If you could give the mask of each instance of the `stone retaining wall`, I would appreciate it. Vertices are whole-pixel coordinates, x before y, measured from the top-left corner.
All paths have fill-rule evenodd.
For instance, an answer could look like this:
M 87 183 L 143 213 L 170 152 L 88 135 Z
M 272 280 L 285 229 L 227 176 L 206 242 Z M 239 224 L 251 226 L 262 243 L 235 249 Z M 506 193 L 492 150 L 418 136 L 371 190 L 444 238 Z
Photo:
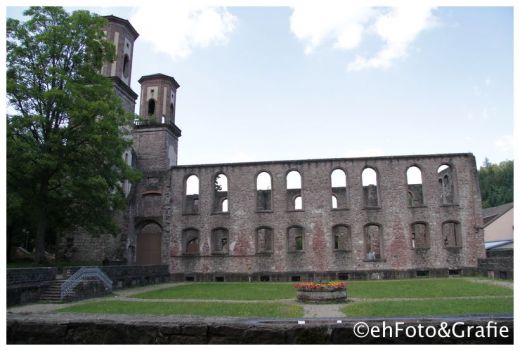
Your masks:
M 454 338 L 446 339 L 438 337 L 431 338 L 407 337 L 402 333 L 396 338 L 386 338 L 376 339 L 369 337 L 359 338 L 354 335 L 353 329 L 358 320 L 342 319 L 342 323 L 338 325 L 337 320 L 307 320 L 305 325 L 299 325 L 296 320 L 273 320 L 269 321 L 228 319 L 188 318 L 137 316 L 91 316 L 67 314 L 48 315 L 7 315 L 7 344 L 196 344 L 364 344 L 387 343 L 428 344 L 450 343 L 469 344 L 513 344 L 513 316 L 498 317 L 436 318 L 416 318 L 384 319 L 386 325 L 392 325 L 396 322 L 405 322 L 404 327 L 420 324 L 437 326 L 446 321 L 448 328 L 457 322 L 462 322 L 466 325 L 485 326 L 490 320 L 496 322 L 497 327 L 507 326 L 509 333 L 508 338 Z M 365 321 L 368 326 L 382 325 L 383 320 L 375 319 Z
M 44 267 L 42 268 L 15 268 L 7 269 L 7 306 L 18 305 L 38 301 L 42 292 L 55 280 L 56 272 L 56 268 L 50 267 Z

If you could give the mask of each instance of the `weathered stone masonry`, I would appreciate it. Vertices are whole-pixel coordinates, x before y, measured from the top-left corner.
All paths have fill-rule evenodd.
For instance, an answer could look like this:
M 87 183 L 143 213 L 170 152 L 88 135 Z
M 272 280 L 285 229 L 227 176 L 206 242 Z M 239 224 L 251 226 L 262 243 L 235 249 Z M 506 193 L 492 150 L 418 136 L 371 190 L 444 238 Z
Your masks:
M 233 164 L 178 166 L 171 168 L 169 184 L 164 188 L 169 195 L 164 201 L 163 219 L 171 229 L 162 233 L 171 240 L 164 240 L 162 250 L 168 253 L 171 272 L 179 279 L 214 279 L 233 278 L 229 273 L 252 275 L 266 279 L 306 278 L 310 275 L 332 276 L 343 273 L 346 278 L 355 271 L 383 272 L 388 270 L 401 271 L 457 270 L 477 266 L 477 259 L 484 256 L 479 189 L 474 157 L 470 154 L 439 155 L 268 162 Z M 333 210 L 331 202 L 332 191 L 330 175 L 336 168 L 346 171 L 348 208 Z M 417 166 L 422 170 L 424 205 L 409 207 L 406 172 L 410 166 Z M 264 170 L 272 175 L 272 211 L 257 211 L 256 176 Z M 365 205 L 361 175 L 366 167 L 374 168 L 378 176 L 380 205 L 370 208 Z M 286 191 L 286 174 L 295 169 L 302 175 L 302 210 L 289 210 L 287 204 L 291 191 Z M 442 188 L 437 170 L 443 164 L 450 165 L 454 171 L 456 197 L 453 204 L 442 204 Z M 215 176 L 225 174 L 228 180 L 228 212 L 214 213 L 213 208 Z M 182 203 L 190 198 L 185 195 L 187 178 L 195 174 L 199 179 L 198 214 L 186 213 Z M 381 239 L 381 259 L 370 260 L 367 256 L 366 225 L 378 225 Z M 412 242 L 412 223 L 425 223 L 429 236 L 428 248 L 414 248 Z M 462 242 L 456 247 L 447 247 L 442 227 L 447 221 L 459 225 Z M 273 243 L 271 252 L 258 252 L 257 228 L 272 228 Z M 349 245 L 341 250 L 336 249 L 332 228 L 341 224 L 349 229 Z M 228 251 L 215 253 L 212 232 L 218 228 L 225 228 L 228 234 Z M 188 253 L 183 232 L 194 229 L 199 235 L 199 253 Z M 290 227 L 303 228 L 303 250 L 291 251 Z
M 203 165 L 177 165 L 178 143 L 181 131 L 174 122 L 178 84 L 172 76 L 153 74 L 139 78 L 141 86 L 140 113 L 132 129 L 133 147 L 123 155 L 125 161 L 144 173 L 138 185 L 125 182 L 129 208 L 116 216 L 121 230 L 115 238 L 104 235 L 93 237 L 80 229 L 65 239 L 64 245 L 74 260 L 103 260 L 131 264 L 168 264 L 173 278 L 179 280 L 280 280 L 371 278 L 387 278 L 476 273 L 477 259 L 485 257 L 482 226 L 480 194 L 475 160 L 472 154 L 453 154 L 264 162 Z M 128 112 L 133 112 L 137 95 L 130 87 L 134 42 L 139 35 L 128 21 L 114 16 L 107 16 L 107 37 L 116 47 L 117 59 L 104 65 L 102 72 L 113 81 L 115 90 Z M 412 169 L 419 173 L 420 181 L 409 181 L 408 172 Z M 330 180 L 333 172 L 343 177 L 338 184 Z M 287 179 L 294 176 L 298 184 L 287 184 Z M 365 174 L 374 174 L 374 179 L 365 181 Z

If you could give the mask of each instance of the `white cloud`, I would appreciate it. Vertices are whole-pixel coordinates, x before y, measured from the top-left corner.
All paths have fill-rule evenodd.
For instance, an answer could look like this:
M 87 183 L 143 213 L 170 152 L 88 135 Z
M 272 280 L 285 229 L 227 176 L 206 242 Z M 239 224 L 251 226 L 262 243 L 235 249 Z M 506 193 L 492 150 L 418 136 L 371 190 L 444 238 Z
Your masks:
M 505 135 L 495 140 L 495 147 L 501 151 L 504 152 L 508 152 L 513 150 L 514 148 L 514 139 L 512 135 Z
M 235 28 L 237 19 L 224 8 L 196 6 L 187 2 L 175 2 L 175 6 L 160 5 L 139 7 L 134 11 L 129 20 L 140 34 L 141 39 L 151 42 L 156 51 L 165 53 L 174 59 L 186 59 L 195 48 L 206 48 L 213 45 L 223 45 L 227 43 L 230 35 Z
M 432 7 L 422 3 L 393 8 L 375 8 L 359 7 L 359 5 L 338 6 L 314 2 L 294 6 L 291 18 L 291 30 L 296 37 L 305 44 L 305 54 L 310 54 L 320 46 L 331 42 L 334 48 L 347 50 L 358 48 L 366 35 L 376 35 L 381 41 L 382 45 L 376 53 L 371 56 L 364 56 L 358 55 L 347 67 L 349 71 L 357 71 L 370 68 L 383 69 L 390 67 L 394 61 L 406 55 L 411 44 L 421 32 L 435 24 L 436 20 L 432 13 Z

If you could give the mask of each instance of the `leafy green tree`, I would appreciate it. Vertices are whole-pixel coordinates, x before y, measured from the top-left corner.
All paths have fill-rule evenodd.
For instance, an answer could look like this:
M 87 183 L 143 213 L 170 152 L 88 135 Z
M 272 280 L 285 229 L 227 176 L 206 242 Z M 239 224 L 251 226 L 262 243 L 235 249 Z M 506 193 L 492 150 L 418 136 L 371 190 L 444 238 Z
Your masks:
M 30 18 L 24 22 L 7 18 L 7 95 L 10 109 L 16 111 L 7 115 L 7 164 L 8 230 L 14 235 L 23 230 L 31 232 L 35 239 L 35 262 L 44 262 L 45 237 L 49 232 L 60 233 L 81 226 L 93 232 L 100 231 L 116 232 L 113 216 L 115 211 L 123 209 L 126 203 L 121 181 L 125 179 L 135 181 L 139 175 L 124 163 L 122 154 L 130 146 L 129 129 L 133 116 L 123 110 L 120 100 L 113 91 L 111 81 L 100 74 L 103 62 L 113 61 L 115 52 L 113 45 L 105 40 L 103 29 L 106 23 L 104 18 L 83 10 L 69 14 L 60 7 L 32 7 L 24 13 Z
M 504 161 L 498 164 L 493 164 L 486 158 L 483 165 L 479 171 L 479 177 L 483 208 L 498 206 L 506 203 L 513 202 L 514 184 L 514 163 L 512 160 L 508 161 Z

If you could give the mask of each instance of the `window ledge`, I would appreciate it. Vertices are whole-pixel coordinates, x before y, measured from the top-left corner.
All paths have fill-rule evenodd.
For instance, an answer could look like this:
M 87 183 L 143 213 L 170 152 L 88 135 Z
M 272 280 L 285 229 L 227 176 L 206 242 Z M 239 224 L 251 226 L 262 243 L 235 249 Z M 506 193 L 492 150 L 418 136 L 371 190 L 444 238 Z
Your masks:
M 184 253 L 183 252 L 182 257 L 200 257 L 200 254 L 198 253 L 194 254 L 196 253 Z
M 426 205 L 420 205 L 410 206 L 409 204 L 408 208 L 412 209 L 417 208 L 428 208 L 428 206 Z
M 230 254 L 227 252 L 212 252 L 212 254 L 211 252 L 212 256 L 227 256 Z
M 381 262 L 386 262 L 386 259 L 380 259 L 370 260 L 364 259 L 363 262 L 372 262 L 376 263 Z
M 459 204 L 453 203 L 455 204 L 440 204 L 440 207 L 449 207 L 447 208 L 452 207 L 459 207 Z
M 286 210 L 286 212 L 306 212 L 302 209 L 300 210 Z
M 183 212 L 182 215 L 185 216 L 191 216 L 200 215 L 200 213 L 193 213 Z
M 303 250 L 299 250 L 295 251 L 288 251 L 289 254 L 304 254 L 305 251 Z
M 363 210 L 380 210 L 383 208 L 380 206 L 367 206 L 363 207 Z
M 228 212 L 212 212 L 211 215 L 230 215 L 230 214 L 229 210 Z
M 259 213 L 272 213 L 275 211 L 271 210 L 258 210 L 258 209 L 254 212 Z
M 350 208 L 331 208 L 331 211 L 346 211 L 350 210 Z
M 257 252 L 256 255 L 259 256 L 272 256 L 272 251 L 265 251 L 261 252 Z

